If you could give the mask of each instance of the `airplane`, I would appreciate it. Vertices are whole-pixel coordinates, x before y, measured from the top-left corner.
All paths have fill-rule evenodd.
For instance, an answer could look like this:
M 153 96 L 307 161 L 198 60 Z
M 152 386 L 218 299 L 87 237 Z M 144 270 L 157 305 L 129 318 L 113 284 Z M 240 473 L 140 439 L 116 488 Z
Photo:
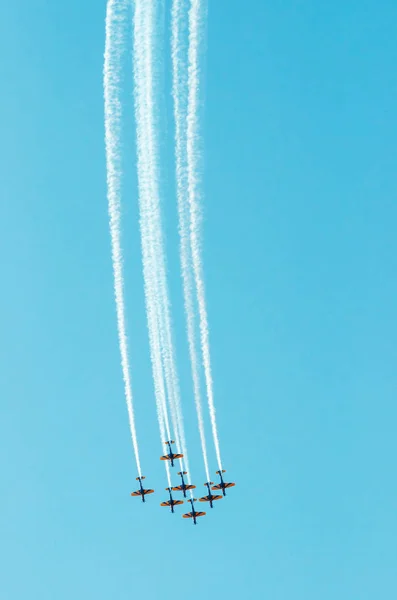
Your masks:
M 183 457 L 183 454 L 175 454 L 173 453 L 170 445 L 175 443 L 174 439 L 169 441 L 165 442 L 166 446 L 167 444 L 169 449 L 169 454 L 160 457 L 160 460 L 167 460 L 171 461 L 171 465 L 173 468 L 174 464 L 174 459 L 179 459 Z
M 190 504 L 191 502 L 192 511 L 188 513 L 182 515 L 184 519 L 185 518 L 193 518 L 193 521 L 196 526 L 197 523 L 196 518 L 198 517 L 205 516 L 207 512 L 197 512 L 194 507 L 194 503 L 197 499 L 189 499 Z
M 182 482 L 180 486 L 172 487 L 173 492 L 174 491 L 182 491 L 185 498 L 186 498 L 186 491 L 189 490 L 194 489 L 197 487 L 195 485 L 187 484 L 184 481 L 184 477 L 182 477 L 188 473 L 184 471 L 185 472 L 178 472 L 178 475 L 180 475 L 182 480 Z
M 178 505 L 182 505 L 184 501 L 178 500 L 174 500 L 171 493 L 171 488 L 168 487 L 164 489 L 169 492 L 170 498 L 170 500 L 168 501 L 162 502 L 160 505 L 164 507 L 168 507 L 168 505 L 171 509 L 171 512 L 174 513 L 174 506 Z
M 154 493 L 154 489 L 144 489 L 142 485 L 142 480 L 146 479 L 143 475 L 142 477 L 138 477 L 135 479 L 139 481 L 140 489 L 132 493 L 131 492 L 131 496 L 141 496 L 142 498 L 142 502 L 145 502 L 145 495 L 149 494 Z
M 222 490 L 223 496 L 226 496 L 226 492 L 225 489 L 231 487 L 235 486 L 235 483 L 227 483 L 223 481 L 222 473 L 223 473 L 227 472 L 224 470 L 220 470 L 215 472 L 220 476 L 220 483 L 216 485 L 211 488 L 213 491 L 218 490 Z
M 210 507 L 213 508 L 213 501 L 217 500 L 222 499 L 222 495 L 213 495 L 210 490 L 210 485 L 213 485 L 213 482 L 208 482 L 203 485 L 207 486 L 208 490 L 208 495 L 203 497 L 198 500 L 201 502 L 208 502 L 210 503 Z

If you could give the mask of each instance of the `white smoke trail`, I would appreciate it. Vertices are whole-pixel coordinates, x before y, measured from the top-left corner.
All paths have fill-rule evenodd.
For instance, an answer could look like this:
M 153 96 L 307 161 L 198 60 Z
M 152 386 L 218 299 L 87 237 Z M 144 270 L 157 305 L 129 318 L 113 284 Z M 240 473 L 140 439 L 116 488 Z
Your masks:
M 104 95 L 105 131 L 108 201 L 114 282 L 115 301 L 116 305 L 118 334 L 125 393 L 132 442 L 139 476 L 142 476 L 133 407 L 133 403 L 128 353 L 128 344 L 125 321 L 124 291 L 120 225 L 120 194 L 121 182 L 120 135 L 122 109 L 120 97 L 121 62 L 124 46 L 124 28 L 126 17 L 125 11 L 128 3 L 122 0 L 109 0 L 106 15 L 106 37 L 104 59 Z
M 187 62 L 183 56 L 183 21 L 185 4 L 184 0 L 173 0 L 171 23 L 171 38 L 172 70 L 173 76 L 172 91 L 174 106 L 177 196 L 180 242 L 180 256 L 186 318 L 187 324 L 187 333 L 193 384 L 193 388 L 198 421 L 200 438 L 204 463 L 207 478 L 209 482 L 209 472 L 200 388 L 199 365 L 196 348 L 195 321 L 193 294 L 193 284 L 190 266 L 189 223 L 189 208 L 187 204 L 187 181 L 184 149 L 186 144 L 187 86 Z
M 156 66 L 160 61 L 153 34 L 153 27 L 155 11 L 153 1 L 149 1 L 148 6 L 148 26 L 145 37 L 146 45 L 146 73 L 149 83 L 147 87 L 146 105 L 148 118 L 148 140 L 150 163 L 150 179 L 152 186 L 149 227 L 152 235 L 151 240 L 155 255 L 156 293 L 155 297 L 160 331 L 161 348 L 166 385 L 177 449 L 184 454 L 184 458 L 181 462 L 182 470 L 187 469 L 188 473 L 188 481 L 190 481 L 189 465 L 180 397 L 179 384 L 177 373 L 174 346 L 172 335 L 172 322 L 166 271 L 165 248 L 162 229 L 159 187 L 159 143 L 157 133 L 156 110 L 154 100 L 156 93 L 154 83 L 156 79 L 154 71 Z M 161 3 L 157 3 L 157 9 L 162 9 Z
M 200 324 L 200 336 L 208 403 L 216 455 L 219 469 L 222 469 L 213 393 L 213 385 L 211 369 L 208 321 L 205 298 L 205 292 L 202 269 L 200 241 L 201 221 L 201 216 L 199 198 L 199 177 L 198 173 L 199 153 L 199 125 L 198 121 L 200 78 L 199 56 L 200 34 L 203 25 L 201 20 L 203 8 L 200 0 L 191 0 L 191 5 L 189 13 L 188 81 L 187 135 L 187 165 L 188 197 L 190 212 L 190 239 L 194 276 L 197 296 Z
M 165 253 L 161 219 L 159 184 L 159 144 L 158 140 L 155 99 L 156 93 L 156 68 L 160 60 L 155 35 L 156 8 L 154 0 L 136 0 L 135 5 L 134 32 L 134 63 L 135 109 L 137 132 L 138 176 L 141 235 L 146 304 L 153 373 L 160 430 L 160 434 L 164 442 L 164 423 L 168 440 L 171 436 L 168 421 L 165 388 L 167 392 L 178 453 L 183 452 L 182 470 L 188 469 L 188 460 L 180 398 L 179 386 L 172 335 L 172 328 L 166 270 Z M 157 3 L 157 10 L 162 6 Z
M 151 195 L 152 191 L 148 142 L 149 138 L 148 133 L 149 121 L 146 104 L 147 90 L 150 79 L 146 71 L 147 55 L 146 40 L 150 30 L 146 6 L 147 2 L 136 0 L 135 4 L 134 25 L 134 41 L 133 52 L 135 109 L 137 144 L 137 163 L 139 199 L 142 254 L 145 297 L 153 377 L 160 434 L 162 443 L 170 437 L 170 430 L 167 409 L 163 375 L 155 284 L 155 258 L 150 225 L 151 203 Z M 167 474 L 169 479 L 169 472 L 167 468 Z

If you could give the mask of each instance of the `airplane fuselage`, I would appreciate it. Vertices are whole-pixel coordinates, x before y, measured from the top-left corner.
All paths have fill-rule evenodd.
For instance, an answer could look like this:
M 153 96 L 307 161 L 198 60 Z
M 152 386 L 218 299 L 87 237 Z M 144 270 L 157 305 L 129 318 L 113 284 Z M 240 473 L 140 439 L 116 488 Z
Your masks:
M 197 524 L 196 517 L 196 512 L 194 506 L 193 500 L 190 500 L 191 505 L 192 509 L 193 521 L 195 525 Z
M 213 496 L 210 489 L 210 484 L 208 483 L 206 483 L 206 485 L 208 489 L 208 494 L 210 507 L 213 508 Z
M 141 496 L 142 500 L 142 502 L 145 502 L 145 496 L 144 491 L 141 480 L 139 478 L 139 485 L 140 487 L 139 492 Z
M 170 498 L 170 500 L 171 512 L 174 513 L 174 502 L 172 496 L 171 491 L 169 492 Z
M 219 473 L 220 479 L 220 484 L 219 484 L 222 490 L 223 496 L 226 496 L 226 490 L 224 481 L 221 473 Z
M 144 491 L 141 480 L 140 483 L 140 491 L 143 503 L 144 501 L 145 503 L 145 496 Z
M 168 442 L 167 442 L 169 449 L 169 455 L 168 455 L 170 459 L 171 465 L 171 467 L 174 467 L 174 455 L 171 448 L 171 444 Z
M 183 496 L 186 498 L 187 497 L 186 494 L 186 484 L 185 484 L 183 475 L 181 475 L 182 483 L 181 482 L 181 487 L 183 492 Z

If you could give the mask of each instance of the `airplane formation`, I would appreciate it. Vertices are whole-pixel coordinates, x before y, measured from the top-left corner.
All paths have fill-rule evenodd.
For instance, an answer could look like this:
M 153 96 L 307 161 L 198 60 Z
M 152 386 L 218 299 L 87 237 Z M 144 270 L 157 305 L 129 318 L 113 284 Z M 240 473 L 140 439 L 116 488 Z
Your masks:
M 235 483 L 229 482 L 225 482 L 223 478 L 224 469 L 216 471 L 220 479 L 219 483 L 214 486 L 214 482 L 209 481 L 204 484 L 207 488 L 207 495 L 199 498 L 199 502 L 208 502 L 211 508 L 213 508 L 213 501 L 220 500 L 226 495 L 226 489 L 233 487 Z M 172 495 L 172 492 L 182 492 L 184 497 L 187 498 L 186 492 L 197 488 L 195 485 L 185 483 L 184 476 L 188 474 L 185 470 L 177 473 L 181 478 L 181 484 L 177 486 L 164 488 L 169 494 L 169 499 L 160 503 L 161 507 L 169 507 L 172 513 L 174 513 L 174 507 L 184 504 L 184 500 L 175 500 Z M 191 511 L 181 516 L 186 519 L 192 519 L 194 524 L 197 525 L 197 518 L 207 515 L 205 511 L 196 511 L 194 504 L 198 500 L 192 497 L 187 500 L 191 505 Z M 164 443 L 168 446 L 168 454 L 161 456 L 160 460 L 165 461 L 169 461 L 173 468 L 175 465 L 174 461 L 183 458 L 183 454 L 177 453 L 173 453 L 171 445 L 175 443 L 173 439 Z M 134 497 L 141 497 L 143 503 L 145 501 L 145 496 L 154 493 L 154 489 L 145 489 L 141 482 L 146 478 L 143 476 L 135 478 L 139 483 L 139 489 L 130 495 Z M 223 495 L 212 494 L 211 491 L 222 491 Z
M 166 448 L 160 459 L 166 467 L 167 482 L 166 497 L 160 505 L 174 513 L 179 505 L 186 503 L 189 511 L 182 516 L 197 523 L 197 518 L 207 514 L 195 508 L 206 502 L 212 509 L 215 502 L 224 498 L 227 489 L 235 485 L 224 481 L 215 407 L 213 374 L 211 364 L 209 317 L 206 304 L 206 291 L 202 253 L 202 200 L 204 196 L 201 178 L 201 157 L 203 149 L 200 119 L 203 47 L 206 10 L 201 9 L 202 0 L 189 1 L 173 0 L 168 3 L 170 8 L 170 79 L 171 89 L 166 92 L 172 99 L 175 130 L 174 134 L 175 198 L 177 210 L 181 285 L 187 342 L 185 361 L 190 363 L 192 389 L 189 394 L 194 398 L 205 477 L 205 495 L 197 499 L 192 496 L 196 489 L 185 469 L 189 470 L 188 451 L 186 445 L 178 363 L 173 331 L 174 311 L 169 290 L 166 230 L 163 225 L 164 195 L 162 174 L 169 168 L 169 161 L 163 164 L 163 123 L 161 74 L 158 68 L 166 48 L 163 36 L 164 2 L 142 0 L 131 3 L 121 0 L 107 0 L 104 63 L 103 71 L 107 191 L 113 275 L 120 359 L 132 446 L 136 464 L 139 486 L 131 495 L 144 501 L 155 490 L 147 488 L 142 473 L 134 406 L 134 398 L 129 346 L 126 287 L 124 280 L 123 231 L 124 197 L 123 164 L 130 161 L 124 154 L 124 104 L 130 94 L 124 86 L 124 52 L 131 55 L 136 139 L 136 173 L 143 284 L 154 398 L 161 442 Z M 219 481 L 214 486 L 209 473 L 205 424 L 206 420 L 210 425 Z M 132 28 L 125 23 L 124 12 L 127 4 L 134 4 Z M 170 468 L 179 465 L 178 485 L 171 486 Z M 208 406 L 203 405 L 204 395 Z M 174 434 L 176 442 L 170 439 Z

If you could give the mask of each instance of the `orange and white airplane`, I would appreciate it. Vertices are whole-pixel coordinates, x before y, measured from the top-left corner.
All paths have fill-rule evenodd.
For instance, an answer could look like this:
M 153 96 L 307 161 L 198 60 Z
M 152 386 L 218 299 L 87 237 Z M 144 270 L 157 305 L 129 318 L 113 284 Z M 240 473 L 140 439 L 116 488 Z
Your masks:
M 175 443 L 174 439 L 169 441 L 165 442 L 166 446 L 167 444 L 169 449 L 169 454 L 161 456 L 160 460 L 166 461 L 170 461 L 172 468 L 174 465 L 174 460 L 177 459 L 183 458 L 183 454 L 179 453 L 176 454 L 172 452 L 171 445 Z
M 212 494 L 210 489 L 210 485 L 213 485 L 213 482 L 208 482 L 203 485 L 207 486 L 208 490 L 208 495 L 204 496 L 199 499 L 200 502 L 208 502 L 210 503 L 210 507 L 213 508 L 213 501 L 222 499 L 222 495 L 216 495 Z
M 182 481 L 181 485 L 173 487 L 172 488 L 173 491 L 182 491 L 185 498 L 186 498 L 186 492 L 187 490 L 191 490 L 196 488 L 196 486 L 191 484 L 186 484 L 183 476 L 187 474 L 188 473 L 184 471 L 182 472 L 178 472 L 178 475 L 182 476 L 181 477 Z
M 187 519 L 188 518 L 192 518 L 195 525 L 197 524 L 196 518 L 198 517 L 205 516 L 207 512 L 200 512 L 196 511 L 194 507 L 194 502 L 197 500 L 193 498 L 188 500 L 191 503 L 192 511 L 183 515 L 183 518 Z
M 154 493 L 154 489 L 144 489 L 142 485 L 142 481 L 146 478 L 143 476 L 135 478 L 139 481 L 140 489 L 130 494 L 134 497 L 141 496 L 142 500 L 142 502 L 145 502 L 145 497 L 146 495 Z
M 235 483 L 225 483 L 221 474 L 227 472 L 224 470 L 219 470 L 215 472 L 220 476 L 220 483 L 216 485 L 211 488 L 213 491 L 222 490 L 223 496 L 226 496 L 226 488 L 229 488 L 235 486 Z
M 174 506 L 178 505 L 182 505 L 184 501 L 182 500 L 174 500 L 171 493 L 171 488 L 168 487 L 164 489 L 169 492 L 170 499 L 167 501 L 162 502 L 160 505 L 163 507 L 170 507 L 172 513 L 174 513 Z

